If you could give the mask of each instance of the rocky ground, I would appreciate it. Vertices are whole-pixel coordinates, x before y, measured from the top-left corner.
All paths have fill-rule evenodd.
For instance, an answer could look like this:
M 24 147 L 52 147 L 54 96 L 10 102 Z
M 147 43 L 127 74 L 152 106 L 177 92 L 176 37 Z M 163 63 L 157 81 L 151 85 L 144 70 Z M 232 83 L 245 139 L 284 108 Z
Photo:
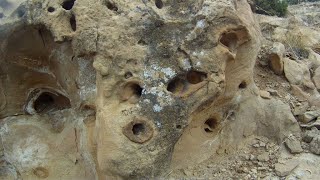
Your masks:
M 167 176 L 173 179 L 263 179 L 267 180 L 288 179 L 319 179 L 320 154 L 320 58 L 319 17 L 320 13 L 319 9 L 320 3 L 305 3 L 305 4 L 290 6 L 288 18 L 282 18 L 266 16 L 257 14 L 256 16 L 260 23 L 263 35 L 263 44 L 255 66 L 255 83 L 260 89 L 260 96 L 265 99 L 278 99 L 290 105 L 293 114 L 299 123 L 302 131 L 302 140 L 290 137 L 279 145 L 264 137 L 253 137 L 248 140 L 242 148 L 238 149 L 236 153 L 227 154 L 222 158 L 218 159 L 213 157 L 194 167 L 190 167 L 173 171 Z

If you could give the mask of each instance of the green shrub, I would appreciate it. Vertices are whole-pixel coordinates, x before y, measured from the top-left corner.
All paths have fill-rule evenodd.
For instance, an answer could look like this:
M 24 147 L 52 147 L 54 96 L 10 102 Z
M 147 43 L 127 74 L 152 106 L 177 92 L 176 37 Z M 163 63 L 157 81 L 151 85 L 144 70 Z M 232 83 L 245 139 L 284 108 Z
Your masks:
M 282 17 L 286 15 L 288 4 L 286 0 L 255 0 L 254 5 L 255 8 L 254 9 L 256 13 L 261 14 L 269 15 L 273 16 L 277 15 L 276 16 Z

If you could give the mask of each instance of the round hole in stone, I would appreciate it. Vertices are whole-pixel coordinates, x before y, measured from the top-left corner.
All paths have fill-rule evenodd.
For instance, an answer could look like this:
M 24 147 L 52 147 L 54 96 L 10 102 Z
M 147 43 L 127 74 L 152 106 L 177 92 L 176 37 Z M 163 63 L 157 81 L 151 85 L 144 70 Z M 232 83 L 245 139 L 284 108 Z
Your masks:
M 232 33 L 233 32 L 229 33 L 226 33 L 222 34 L 221 38 L 220 39 L 220 43 L 227 47 L 231 52 L 234 52 L 237 47 L 238 39 L 238 37 L 236 33 Z
M 204 131 L 207 133 L 212 133 L 217 126 L 217 120 L 213 118 L 209 118 L 209 119 L 205 121 L 204 127 Z
M 55 102 L 54 99 L 53 94 L 45 92 L 43 93 L 35 100 L 34 104 L 34 108 L 37 113 L 40 113 L 47 110 L 48 109 L 49 109 L 53 107 Z
M 152 138 L 154 133 L 154 129 L 149 122 L 149 120 L 144 118 L 139 118 L 135 117 L 135 118 L 124 127 L 123 126 L 122 132 L 127 138 L 133 142 L 142 144 L 146 142 Z
M 55 8 L 53 7 L 48 7 L 47 11 L 51 13 L 55 11 Z
M 67 0 L 62 3 L 62 7 L 66 10 L 71 10 L 73 8 L 75 0 Z
M 132 103 L 136 103 L 140 98 L 142 94 L 143 88 L 136 82 L 128 82 L 124 87 L 121 93 L 121 99 L 124 101 L 128 101 Z
M 131 72 L 126 72 L 124 76 L 127 80 L 128 79 L 134 76 L 133 75 Z
M 239 89 L 244 89 L 248 86 L 247 85 L 246 81 L 242 81 L 239 85 Z
M 30 93 L 30 94 L 28 98 L 28 101 L 25 107 L 26 112 L 29 114 L 34 114 L 38 113 L 39 114 L 55 112 L 56 111 L 70 108 L 71 107 L 71 103 L 69 99 L 65 96 L 57 92 L 56 92 L 49 90 L 48 91 L 43 89 L 37 89 Z
M 133 125 L 132 130 L 133 134 L 136 135 L 140 135 L 144 133 L 145 131 L 145 125 L 142 123 L 137 123 Z
M 0 19 L 4 17 L 4 14 L 2 13 L 0 13 Z
M 109 10 L 116 11 L 118 11 L 118 7 L 114 4 L 116 3 L 111 2 L 108 0 L 105 2 L 105 4 Z
M 207 78 L 207 75 L 204 73 L 196 71 L 189 71 L 187 74 L 187 81 L 191 84 L 197 84 L 203 81 Z
M 158 9 L 162 9 L 163 7 L 163 1 L 161 0 L 155 0 L 155 4 Z
M 180 125 L 176 125 L 177 130 L 178 129 L 182 129 L 182 126 Z
M 185 82 L 181 79 L 180 78 L 176 78 L 174 79 L 170 82 L 169 83 L 167 87 L 167 89 L 168 91 L 173 93 L 174 94 L 178 94 L 182 92 L 183 92 L 185 86 Z
M 69 21 L 70 21 L 70 25 L 72 30 L 75 31 L 76 31 L 77 27 L 76 23 L 76 19 L 74 14 L 72 14 Z

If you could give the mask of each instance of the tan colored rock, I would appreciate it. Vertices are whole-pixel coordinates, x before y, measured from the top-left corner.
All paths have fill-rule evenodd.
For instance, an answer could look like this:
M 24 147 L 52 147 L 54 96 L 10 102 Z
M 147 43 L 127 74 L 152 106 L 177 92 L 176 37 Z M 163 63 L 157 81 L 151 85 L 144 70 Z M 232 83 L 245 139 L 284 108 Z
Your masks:
M 261 90 L 260 92 L 260 96 L 265 99 L 271 99 L 271 94 L 267 91 L 265 91 Z
M 210 157 L 223 158 L 226 153 L 236 152 L 248 137 L 259 135 L 268 137 L 272 141 L 279 143 L 292 134 L 298 137 L 300 133 L 298 124 L 291 112 L 289 106 L 276 99 L 265 100 L 259 97 L 259 90 L 255 84 L 253 76 L 255 62 L 260 46 L 261 33 L 246 0 L 226 0 L 222 1 L 208 0 L 186 0 L 182 1 L 160 0 L 152 1 L 130 0 L 107 0 L 47 1 L 35 0 L 26 2 L 22 0 L 22 4 L 10 1 L 12 9 L 0 20 L 0 79 L 1 85 L 0 98 L 6 100 L 0 104 L 1 132 L 4 155 L 9 166 L 15 167 L 9 177 L 19 176 L 23 179 L 145 179 L 167 178 L 170 171 L 181 166 L 194 165 Z
M 303 152 L 303 149 L 302 149 L 300 141 L 295 137 L 294 136 L 290 136 L 285 140 L 285 144 L 288 149 L 290 153 L 295 154 L 297 154 Z
M 295 85 L 303 85 L 311 89 L 314 89 L 314 85 L 311 80 L 310 77 L 310 73 L 308 68 L 305 64 L 294 61 L 287 58 L 285 58 L 284 61 L 284 72 L 286 77 L 290 83 L 290 84 Z
M 313 80 L 315 85 L 318 90 L 320 90 L 320 67 L 318 67 L 314 73 Z
M 314 137 L 310 144 L 310 151 L 315 154 L 318 155 L 320 155 L 320 136 L 315 136 L 317 137 Z
M 275 73 L 279 75 L 283 74 L 284 65 L 283 64 L 283 58 L 285 50 L 285 46 L 281 43 L 278 42 L 274 43 L 272 49 L 271 48 L 270 59 L 270 65 L 272 69 Z
M 309 68 L 312 69 L 316 70 L 316 69 L 320 67 L 320 54 L 319 54 L 315 52 L 311 49 L 309 49 L 309 55 L 308 60 L 310 63 Z
M 320 110 L 316 111 L 318 110 L 314 111 L 308 111 L 303 114 L 303 116 L 302 114 L 300 118 L 301 122 L 306 123 L 308 123 L 312 121 L 318 119 L 316 118 L 320 117 Z
M 275 164 L 275 171 L 278 176 L 283 177 L 287 176 L 299 165 L 298 162 L 294 161 L 294 162 L 283 164 L 279 163 Z

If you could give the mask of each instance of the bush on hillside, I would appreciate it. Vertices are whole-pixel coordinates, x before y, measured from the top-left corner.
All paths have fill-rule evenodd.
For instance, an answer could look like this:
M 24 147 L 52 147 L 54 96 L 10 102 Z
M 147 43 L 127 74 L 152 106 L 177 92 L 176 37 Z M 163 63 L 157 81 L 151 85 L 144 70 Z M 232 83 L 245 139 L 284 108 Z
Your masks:
M 255 0 L 254 3 L 254 11 L 259 14 L 263 14 L 273 16 L 277 16 L 282 17 L 286 15 L 288 4 L 286 0 Z

